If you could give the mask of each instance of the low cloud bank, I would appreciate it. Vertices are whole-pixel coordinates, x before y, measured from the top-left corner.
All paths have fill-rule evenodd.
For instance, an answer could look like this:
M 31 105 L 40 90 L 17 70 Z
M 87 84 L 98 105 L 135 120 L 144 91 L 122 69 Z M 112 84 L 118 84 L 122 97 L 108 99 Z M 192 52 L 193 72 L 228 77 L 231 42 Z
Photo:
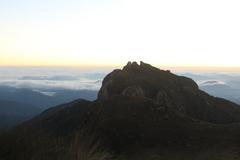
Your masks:
M 37 68 L 37 69 L 28 68 L 23 70 L 24 69 L 2 68 L 0 70 L 0 86 L 6 86 L 18 88 L 26 88 L 38 90 L 43 91 L 49 91 L 58 89 L 79 90 L 87 89 L 88 90 L 98 90 L 101 86 L 102 80 L 105 76 L 108 73 L 104 72 L 81 71 L 77 70 L 63 69 L 60 68 L 56 69 Z

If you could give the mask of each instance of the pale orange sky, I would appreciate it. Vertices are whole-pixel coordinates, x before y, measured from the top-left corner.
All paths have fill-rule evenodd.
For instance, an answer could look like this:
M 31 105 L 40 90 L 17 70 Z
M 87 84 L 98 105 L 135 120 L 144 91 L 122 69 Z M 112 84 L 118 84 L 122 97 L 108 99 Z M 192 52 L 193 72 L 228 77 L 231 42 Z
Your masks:
M 226 66 L 228 67 L 218 66 L 214 66 L 216 67 L 210 66 L 180 66 L 166 65 L 150 64 L 160 69 L 165 70 L 170 70 L 170 71 L 175 73 L 184 72 L 206 73 L 211 73 L 215 72 L 224 73 L 239 73 L 240 71 L 240 67 L 232 67 Z M 120 69 L 127 64 L 125 63 L 118 65 L 90 65 L 92 64 L 84 65 L 64 65 L 66 66 L 60 65 L 4 65 L 0 66 L 1 67 L 25 67 L 29 68 L 42 67 L 51 67 L 49 68 L 56 67 L 61 67 L 81 69 L 90 70 L 110 71 L 116 69 Z
M 184 0 L 183 1 L 175 0 L 162 1 L 156 0 L 124 0 L 120 1 L 114 0 L 98 0 L 81 1 L 71 0 L 49 1 L 45 0 L 39 1 L 30 0 L 25 2 L 14 0 L 0 1 L 0 66 L 122 66 L 128 61 L 144 61 L 159 66 L 167 66 L 171 67 L 178 66 L 196 67 L 196 71 L 199 65 L 208 69 L 219 67 L 225 70 L 230 70 L 239 71 L 240 47 L 240 21 L 237 20 L 240 18 L 240 2 L 237 0 L 204 0 L 200 1 Z

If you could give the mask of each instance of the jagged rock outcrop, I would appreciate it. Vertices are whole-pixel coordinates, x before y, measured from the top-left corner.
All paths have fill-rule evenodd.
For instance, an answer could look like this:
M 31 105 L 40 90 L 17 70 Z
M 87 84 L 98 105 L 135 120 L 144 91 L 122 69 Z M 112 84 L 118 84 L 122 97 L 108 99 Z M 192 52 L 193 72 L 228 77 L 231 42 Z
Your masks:
M 122 95 L 126 96 L 135 97 L 144 97 L 144 92 L 142 88 L 138 86 L 129 86 L 131 87 L 127 87 L 127 88 L 123 90 Z

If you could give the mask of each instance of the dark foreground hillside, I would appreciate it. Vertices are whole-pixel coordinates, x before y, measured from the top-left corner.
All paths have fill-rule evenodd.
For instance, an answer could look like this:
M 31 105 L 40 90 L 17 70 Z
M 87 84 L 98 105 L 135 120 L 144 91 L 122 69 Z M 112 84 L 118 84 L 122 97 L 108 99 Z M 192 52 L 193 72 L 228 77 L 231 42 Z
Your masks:
M 200 90 L 195 82 L 188 78 L 174 75 L 168 71 L 163 71 L 142 62 L 139 65 L 135 62 L 130 62 L 121 70 L 115 70 L 105 77 L 96 101 L 92 102 L 83 100 L 78 100 L 68 104 L 65 104 L 49 109 L 33 119 L 5 133 L 0 136 L 0 159 L 7 160 L 21 159 L 28 160 L 103 160 L 109 160 L 113 159 L 122 160 L 186 160 L 226 160 L 240 159 L 240 106 L 223 99 L 213 97 Z

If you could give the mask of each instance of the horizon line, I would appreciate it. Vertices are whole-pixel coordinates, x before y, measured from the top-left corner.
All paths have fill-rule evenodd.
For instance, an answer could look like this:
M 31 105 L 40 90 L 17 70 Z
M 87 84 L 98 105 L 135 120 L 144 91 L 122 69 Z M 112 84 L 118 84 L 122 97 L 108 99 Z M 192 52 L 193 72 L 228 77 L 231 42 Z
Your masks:
M 199 65 L 175 65 L 165 64 L 161 65 L 159 64 L 157 65 L 151 65 L 158 68 L 160 68 L 159 69 L 175 71 L 190 71 L 207 72 L 205 71 L 214 72 L 214 71 L 221 72 L 240 72 L 240 66 L 229 66 L 225 65 L 221 66 Z M 123 65 L 110 65 L 112 64 L 106 65 L 99 64 L 95 65 L 53 65 L 1 65 L 0 63 L 0 68 L 42 68 L 75 68 L 92 69 L 97 68 L 106 69 L 121 68 L 127 64 L 127 63 Z

